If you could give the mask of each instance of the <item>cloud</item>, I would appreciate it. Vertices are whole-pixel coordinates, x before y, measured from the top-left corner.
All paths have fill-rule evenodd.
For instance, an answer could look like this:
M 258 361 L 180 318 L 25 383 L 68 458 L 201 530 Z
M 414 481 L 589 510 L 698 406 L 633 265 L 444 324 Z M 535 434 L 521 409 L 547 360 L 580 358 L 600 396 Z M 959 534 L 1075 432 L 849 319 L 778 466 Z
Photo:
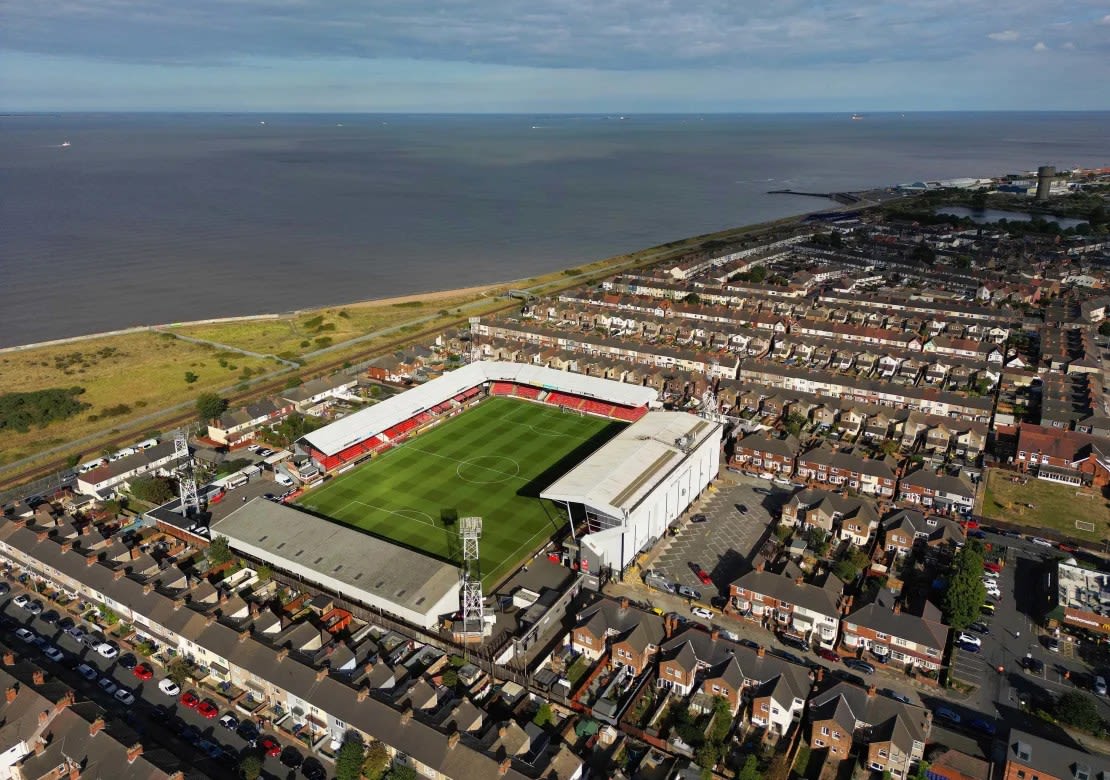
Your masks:
M 1099 23 L 1103 25 L 1110 25 L 1110 14 L 1106 14 L 1108 15 L 1103 16 Z
M 1047 51 L 1049 47 L 1042 41 L 1039 41 L 1032 47 L 1034 51 L 1040 52 Z
M 1074 43 L 1070 41 L 1064 43 L 1062 48 L 1070 51 L 1076 48 Z
M 1019 32 L 1010 29 L 1002 31 L 990 33 L 987 37 L 993 40 L 1003 42 L 1011 42 L 1016 41 L 1021 37 Z

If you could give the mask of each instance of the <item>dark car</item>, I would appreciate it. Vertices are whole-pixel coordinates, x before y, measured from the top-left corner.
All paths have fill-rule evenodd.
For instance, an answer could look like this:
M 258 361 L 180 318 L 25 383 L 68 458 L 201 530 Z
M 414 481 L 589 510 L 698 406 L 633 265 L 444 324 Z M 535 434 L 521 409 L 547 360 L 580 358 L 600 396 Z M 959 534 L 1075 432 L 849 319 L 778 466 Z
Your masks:
M 967 533 L 968 538 L 982 539 L 986 539 L 986 533 L 980 530 L 972 530 Z
M 977 621 L 970 624 L 968 628 L 974 632 L 986 635 L 990 633 L 988 625 L 981 621 Z
M 40 600 L 37 599 L 27 605 L 23 608 L 34 615 L 40 615 L 44 610 L 44 603 Z
M 291 768 L 298 768 L 304 761 L 304 757 L 297 749 L 291 746 L 287 746 L 282 751 L 280 757 L 280 762 L 285 766 Z
M 744 515 L 748 514 L 748 508 L 743 504 L 738 504 L 736 508 L 738 509 L 739 514 Z
M 691 523 L 704 523 L 708 522 L 708 517 L 704 514 L 698 514 L 692 515 Z
M 246 742 L 253 746 L 260 736 L 260 732 L 254 723 L 248 720 L 243 720 L 236 729 L 236 734 Z
M 63 617 L 57 622 L 57 627 L 62 630 L 67 632 L 75 626 L 75 622 L 72 618 L 68 617 Z
M 1043 673 L 1045 666 L 1044 662 L 1038 659 L 1030 657 L 1022 658 L 1021 665 L 1028 673 L 1039 675 Z
M 815 653 L 820 657 L 831 662 L 838 663 L 841 661 L 841 657 L 834 651 L 824 648 L 818 648 Z
M 805 666 L 807 664 L 806 660 L 785 650 L 775 649 L 771 653 L 783 659 L 799 665 Z
M 873 674 L 876 668 L 869 663 L 858 659 L 846 659 L 844 662 L 847 667 L 866 674 Z
M 778 638 L 786 645 L 805 652 L 809 652 L 811 649 L 810 645 L 801 638 L 784 634 Z
M 60 614 L 55 610 L 51 609 L 40 615 L 40 620 L 48 624 L 56 624 L 60 618 Z
M 957 642 L 956 645 L 960 650 L 970 654 L 977 654 L 981 651 L 981 646 L 966 642 Z
M 757 642 L 749 639 L 743 638 L 738 641 L 738 644 L 757 650 L 761 647 Z
M 984 718 L 975 718 L 968 723 L 968 727 L 973 730 L 989 736 L 994 736 L 996 732 L 996 727 L 994 723 Z
M 843 681 L 855 684 L 863 687 L 867 687 L 867 683 L 863 678 L 844 669 L 837 668 L 831 671 L 831 675 Z
M 194 744 L 200 741 L 202 737 L 199 729 L 191 724 L 186 724 L 181 729 L 179 733 L 181 738 L 185 741 Z
M 326 780 L 327 774 L 326 770 L 319 760 L 309 757 L 303 763 L 301 769 L 302 775 L 308 780 Z
M 136 656 L 130 653 L 125 653 L 120 656 L 117 662 L 123 669 L 133 670 L 139 662 Z

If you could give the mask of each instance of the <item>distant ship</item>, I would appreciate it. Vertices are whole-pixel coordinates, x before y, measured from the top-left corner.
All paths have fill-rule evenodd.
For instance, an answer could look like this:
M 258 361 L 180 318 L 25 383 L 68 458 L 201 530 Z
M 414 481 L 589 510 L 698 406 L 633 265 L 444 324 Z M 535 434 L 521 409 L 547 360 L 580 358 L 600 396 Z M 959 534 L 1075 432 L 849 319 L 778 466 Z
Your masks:
M 70 147 L 71 143 L 67 140 L 61 144 L 62 149 L 63 148 Z
M 851 116 L 851 120 L 855 121 L 859 121 L 865 118 L 864 117 L 864 116 L 860 114 L 852 114 Z

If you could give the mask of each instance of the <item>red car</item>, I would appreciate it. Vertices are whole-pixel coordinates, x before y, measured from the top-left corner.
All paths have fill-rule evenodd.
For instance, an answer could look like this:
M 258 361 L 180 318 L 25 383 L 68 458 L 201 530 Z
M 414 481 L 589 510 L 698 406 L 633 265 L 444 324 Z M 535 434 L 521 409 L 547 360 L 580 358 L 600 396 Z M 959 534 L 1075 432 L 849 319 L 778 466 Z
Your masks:
M 696 575 L 699 579 L 704 585 L 712 585 L 713 583 L 712 579 L 708 573 L 703 569 L 699 566 L 696 570 Z
M 197 713 L 207 719 L 214 719 L 219 713 L 219 708 L 212 702 L 206 699 L 197 706 Z
M 997 563 L 989 561 L 983 563 L 984 569 L 996 573 L 1000 573 L 1002 567 Z
M 258 745 L 263 751 L 266 756 L 273 757 L 277 757 L 281 752 L 281 747 L 278 742 L 271 737 L 265 736 L 259 740 Z
M 153 675 L 153 669 L 147 664 L 143 663 L 138 665 L 132 670 L 135 677 L 144 681 L 152 679 Z
M 838 663 L 841 661 L 841 657 L 834 651 L 824 648 L 818 648 L 815 653 L 823 659 Z
M 181 705 L 188 709 L 196 709 L 200 703 L 199 697 L 193 691 L 188 691 L 181 696 L 179 701 Z
M 1057 548 L 1062 551 L 1068 553 L 1075 553 L 1079 551 L 1079 548 L 1065 543 L 1059 543 Z

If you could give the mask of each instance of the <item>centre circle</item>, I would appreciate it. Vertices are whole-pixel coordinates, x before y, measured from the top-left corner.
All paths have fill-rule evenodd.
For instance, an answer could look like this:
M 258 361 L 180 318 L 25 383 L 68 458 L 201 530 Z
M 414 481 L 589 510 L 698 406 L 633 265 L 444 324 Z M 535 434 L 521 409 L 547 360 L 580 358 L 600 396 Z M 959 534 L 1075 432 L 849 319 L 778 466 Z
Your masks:
M 503 482 L 513 478 L 519 474 L 520 468 L 516 461 L 509 457 L 488 455 L 471 458 L 459 463 L 456 470 L 457 476 L 467 482 L 474 484 L 493 484 Z

